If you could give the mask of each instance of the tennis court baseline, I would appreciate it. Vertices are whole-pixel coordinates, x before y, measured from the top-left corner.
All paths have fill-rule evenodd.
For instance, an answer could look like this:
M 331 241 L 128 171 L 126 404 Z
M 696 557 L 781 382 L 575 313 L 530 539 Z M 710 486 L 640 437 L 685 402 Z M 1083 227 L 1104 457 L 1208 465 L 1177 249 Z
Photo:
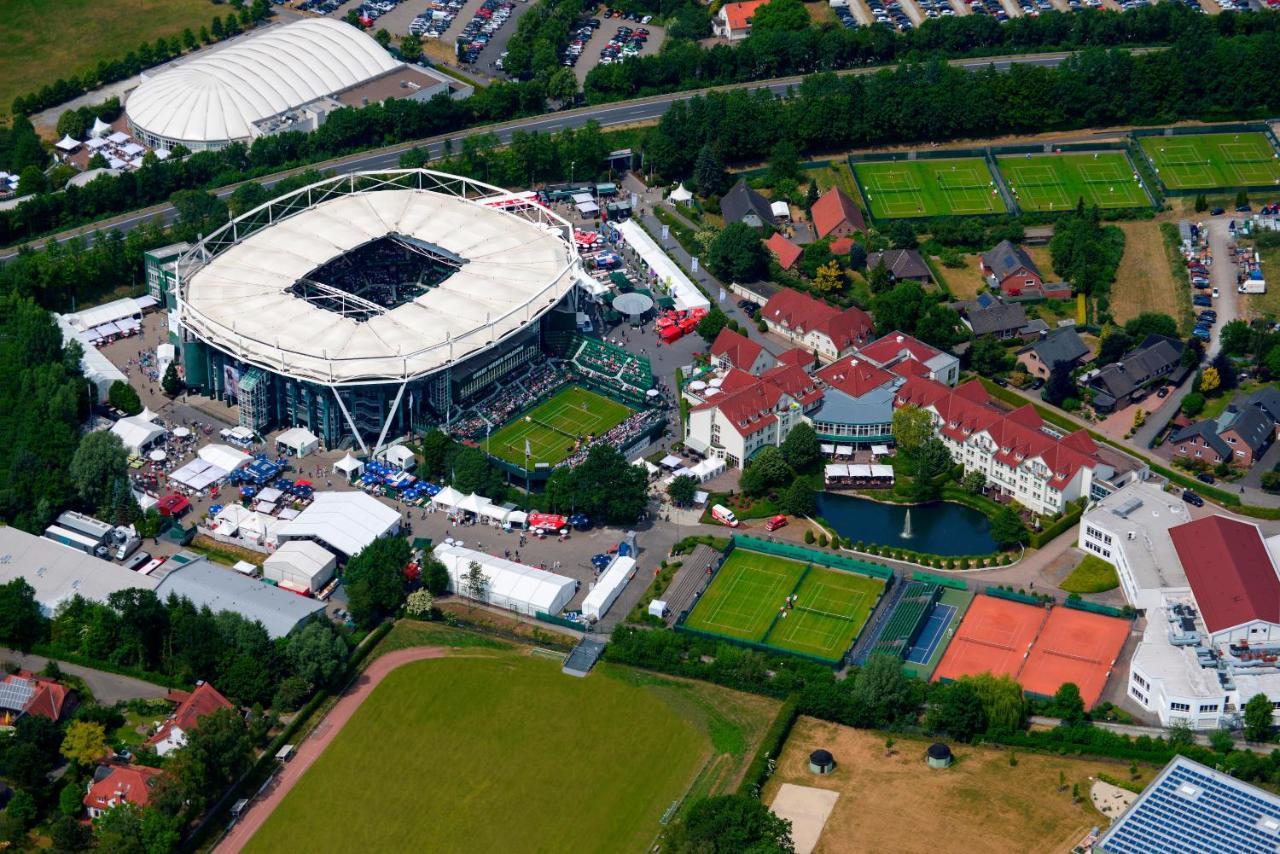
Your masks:
M 839 659 L 849 648 L 861 632 L 885 588 L 883 580 L 813 565 L 796 591 L 795 607 L 788 610 L 776 620 L 765 641 L 770 645 L 783 650 L 802 653 L 829 660 Z
M 1007 210 L 1003 197 L 997 191 L 994 178 L 984 159 L 977 157 L 891 161 L 866 161 L 852 164 L 854 174 L 869 205 L 873 217 L 882 219 L 966 215 L 981 215 L 1002 213 Z
M 1145 136 L 1139 138 L 1139 145 L 1154 165 L 1162 183 L 1171 190 L 1190 189 L 1213 189 L 1280 184 L 1280 158 L 1266 135 L 1261 132 L 1212 133 L 1171 136 Z
M 493 456 L 523 467 L 526 460 L 526 442 L 529 453 L 527 457 L 530 467 L 540 463 L 556 465 L 572 454 L 575 442 L 590 435 L 598 436 L 625 420 L 634 412 L 625 405 L 580 387 L 571 386 L 563 389 L 528 412 L 516 418 L 492 434 L 486 441 L 486 450 Z

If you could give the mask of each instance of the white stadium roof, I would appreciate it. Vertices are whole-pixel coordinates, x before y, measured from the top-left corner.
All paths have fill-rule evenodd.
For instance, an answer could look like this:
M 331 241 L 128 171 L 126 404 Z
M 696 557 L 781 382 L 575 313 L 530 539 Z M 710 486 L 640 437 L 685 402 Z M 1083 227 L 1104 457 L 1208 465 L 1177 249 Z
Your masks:
M 169 140 L 208 144 L 250 138 L 253 124 L 320 98 L 349 88 L 397 68 L 399 64 L 370 37 L 344 22 L 326 18 L 314 18 L 275 28 L 177 64 L 141 84 L 129 97 L 125 108 L 133 126 Z
M 419 377 L 478 352 L 524 328 L 557 303 L 575 283 L 579 264 L 552 214 L 540 209 L 534 213 L 542 222 L 451 194 L 447 182 L 463 183 L 468 194 L 485 186 L 427 171 L 397 176 L 434 181 L 441 191 L 408 189 L 396 184 L 332 198 L 266 226 L 226 248 L 189 276 L 182 289 L 182 325 L 222 351 L 276 373 L 333 385 Z M 291 287 L 325 263 L 389 234 L 429 243 L 466 260 L 460 268 L 422 296 L 363 321 L 331 311 L 290 292 Z M 346 177 L 312 185 L 321 198 Z M 209 246 L 230 235 L 224 230 L 205 240 Z

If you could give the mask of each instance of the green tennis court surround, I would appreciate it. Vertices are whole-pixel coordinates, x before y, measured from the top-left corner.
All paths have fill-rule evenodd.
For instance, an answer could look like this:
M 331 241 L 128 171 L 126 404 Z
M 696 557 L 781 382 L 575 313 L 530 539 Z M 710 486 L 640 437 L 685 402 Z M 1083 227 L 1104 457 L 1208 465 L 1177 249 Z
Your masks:
M 1143 152 L 1150 160 L 1162 183 L 1171 190 L 1203 190 L 1269 186 L 1280 186 L 1280 159 L 1266 134 L 1259 132 L 1214 133 L 1140 137 L 1139 143 Z
M 873 216 L 878 219 L 921 218 L 940 216 L 1000 214 L 1008 210 L 985 159 L 977 157 L 960 158 L 857 162 L 852 164 L 854 173 Z
M 600 435 L 627 419 L 634 412 L 623 404 L 577 386 L 564 389 L 496 431 L 485 440 L 485 450 L 493 456 L 522 467 L 528 462 L 530 469 L 541 463 L 554 466 L 571 455 L 578 440 Z
M 1019 207 L 1025 211 L 1048 212 L 1062 212 L 1074 209 L 1081 199 L 1086 206 L 1107 209 L 1138 208 L 1150 206 L 1151 202 L 1132 164 L 1123 151 L 1060 154 L 1010 155 L 997 158 L 997 166 Z

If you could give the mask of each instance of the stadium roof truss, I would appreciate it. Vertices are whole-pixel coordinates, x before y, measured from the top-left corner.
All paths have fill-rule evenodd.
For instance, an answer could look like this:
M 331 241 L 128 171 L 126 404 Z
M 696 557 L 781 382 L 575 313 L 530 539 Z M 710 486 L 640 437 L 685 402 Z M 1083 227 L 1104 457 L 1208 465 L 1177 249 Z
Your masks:
M 259 205 L 199 240 L 180 260 L 177 302 L 181 325 L 191 335 L 245 363 L 333 389 L 338 404 L 361 446 L 368 450 L 337 390 L 341 388 L 398 383 L 394 413 L 408 383 L 468 359 L 518 334 L 564 298 L 585 275 L 571 241 L 572 227 L 566 220 L 528 198 L 476 180 L 426 169 L 351 173 L 322 180 Z M 442 267 L 444 280 L 391 307 L 313 277 L 322 266 L 382 239 Z M 390 415 L 375 448 L 384 441 Z

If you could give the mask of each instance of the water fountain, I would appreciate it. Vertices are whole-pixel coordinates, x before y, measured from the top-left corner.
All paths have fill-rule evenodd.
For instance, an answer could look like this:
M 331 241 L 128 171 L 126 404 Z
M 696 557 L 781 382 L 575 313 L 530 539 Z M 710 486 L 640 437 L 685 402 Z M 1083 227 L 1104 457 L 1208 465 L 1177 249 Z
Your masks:
M 904 526 L 900 536 L 903 540 L 908 540 L 912 538 L 911 513 L 910 507 L 906 509 Z

